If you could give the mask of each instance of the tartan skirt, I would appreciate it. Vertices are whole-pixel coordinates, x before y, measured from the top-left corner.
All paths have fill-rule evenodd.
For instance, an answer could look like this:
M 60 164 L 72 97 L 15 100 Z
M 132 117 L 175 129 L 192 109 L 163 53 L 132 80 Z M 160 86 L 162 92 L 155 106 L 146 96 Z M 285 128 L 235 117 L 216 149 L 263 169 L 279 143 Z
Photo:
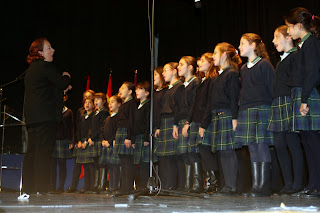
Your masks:
M 176 146 L 177 140 L 173 138 L 172 134 L 173 130 L 174 120 L 173 116 L 168 118 L 161 118 L 161 121 L 159 138 L 156 145 L 155 152 L 157 156 L 166 156 L 175 155 L 176 153 Z
M 92 163 L 94 162 L 93 157 L 90 157 L 94 154 L 93 153 L 89 153 L 93 151 L 92 147 L 91 150 L 88 145 L 88 143 L 85 149 L 79 148 L 78 147 L 77 154 L 76 163 Z
M 98 141 L 93 143 L 95 144 L 91 146 L 88 145 L 90 144 L 87 144 L 87 148 L 89 149 L 89 157 L 96 157 L 100 155 L 100 151 L 102 146 L 102 141 Z
M 182 120 L 180 120 L 178 124 L 178 137 L 176 153 L 178 155 L 184 154 L 188 152 L 188 143 L 189 137 L 184 137 L 182 134 L 182 130 L 184 126 L 184 122 L 187 120 L 184 119 Z
M 200 123 L 191 122 L 188 133 L 189 137 L 188 142 L 188 153 L 199 153 L 199 149 L 198 144 L 200 143 L 201 139 L 199 133 L 199 131 Z
M 223 109 L 219 110 L 212 110 L 212 122 L 211 120 L 212 125 L 212 129 L 211 134 L 212 140 L 211 149 L 213 153 L 217 150 L 230 150 L 242 147 L 237 143 L 235 142 L 234 137 L 235 131 L 234 133 L 232 122 L 232 118 L 231 109 Z
M 69 149 L 70 140 L 66 139 L 64 140 L 56 140 L 55 143 L 52 154 L 53 159 L 54 158 L 70 158 L 72 157 L 72 153 L 71 149 Z
M 313 130 L 311 131 L 316 131 L 320 130 L 320 96 L 317 90 L 314 88 L 307 101 L 307 106 L 309 107 L 309 111 L 307 115 L 306 116 L 302 116 L 299 110 L 300 110 L 301 102 L 301 94 L 302 88 L 296 87 L 292 89 L 292 115 L 290 121 L 292 129 L 293 132 L 300 131 L 308 131 Z
M 135 141 L 134 158 L 134 164 L 139 164 L 143 162 L 149 162 L 150 156 L 150 145 L 146 146 L 144 146 L 144 134 L 140 134 L 135 137 Z
M 271 145 L 273 144 L 273 133 L 267 130 L 268 119 L 271 110 L 271 106 L 267 105 L 258 105 L 260 106 L 253 107 L 240 111 L 238 116 L 237 125 L 234 138 L 235 143 L 242 145 L 248 145 L 256 143 L 265 143 Z
M 99 160 L 99 164 L 101 165 L 114 164 L 120 164 L 120 160 L 118 155 L 113 154 L 113 148 L 108 148 L 103 146 L 100 150 Z
M 267 129 L 270 131 L 277 132 L 281 132 L 291 130 L 290 123 L 290 118 L 292 114 L 291 101 L 291 97 L 289 96 L 280 96 L 282 97 L 278 97 L 274 98 L 272 102 L 270 116 L 268 121 L 268 125 Z
M 114 154 L 129 155 L 133 155 L 134 152 L 132 146 L 130 148 L 126 148 L 124 142 L 127 136 L 127 128 L 118 128 L 116 132 L 115 143 L 114 150 Z

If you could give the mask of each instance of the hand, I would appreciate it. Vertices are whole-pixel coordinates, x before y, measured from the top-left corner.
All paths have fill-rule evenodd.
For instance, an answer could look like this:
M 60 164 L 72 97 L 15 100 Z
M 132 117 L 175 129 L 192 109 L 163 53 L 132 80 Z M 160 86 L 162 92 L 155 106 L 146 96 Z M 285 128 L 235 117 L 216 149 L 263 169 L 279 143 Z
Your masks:
M 101 144 L 103 145 L 101 146 L 105 146 L 107 141 L 106 140 L 102 140 Z
M 188 124 L 184 125 L 184 126 L 182 130 L 182 134 L 184 137 L 188 137 L 188 130 L 190 125 Z
M 68 72 L 64 72 L 63 71 L 62 76 L 69 76 L 67 77 L 71 78 L 71 76 Z
M 201 127 L 199 127 L 199 134 L 202 139 L 204 136 L 205 129 Z
M 95 145 L 94 144 L 94 143 L 90 137 L 88 140 L 89 146 Z
M 126 148 L 130 148 L 131 146 L 131 140 L 127 139 L 125 139 L 124 143 L 126 147 Z
M 160 129 L 157 129 L 155 132 L 154 137 L 157 138 L 158 138 L 158 137 L 160 133 Z
M 232 122 L 233 127 L 233 131 L 236 131 L 237 123 L 237 119 L 233 119 Z
M 73 144 L 69 144 L 69 149 L 71 149 L 75 146 Z
M 177 126 L 173 126 L 173 130 L 172 134 L 174 139 L 178 139 L 179 137 L 178 131 L 178 127 Z
M 151 143 L 148 142 L 144 142 L 144 146 L 147 146 Z
M 309 111 L 309 107 L 306 105 L 308 104 L 302 103 L 300 108 L 300 112 L 302 116 L 303 116 L 307 115 Z
M 113 148 L 115 145 L 115 140 L 113 140 Z
M 135 144 L 132 144 L 133 149 L 135 149 Z

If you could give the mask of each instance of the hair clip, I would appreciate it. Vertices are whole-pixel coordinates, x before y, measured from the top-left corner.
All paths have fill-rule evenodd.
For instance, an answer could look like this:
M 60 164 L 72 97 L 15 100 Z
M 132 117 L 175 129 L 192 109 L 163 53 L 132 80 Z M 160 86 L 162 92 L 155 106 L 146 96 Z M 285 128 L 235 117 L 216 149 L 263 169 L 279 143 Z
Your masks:
M 312 19 L 313 21 L 315 16 L 313 15 L 312 15 Z

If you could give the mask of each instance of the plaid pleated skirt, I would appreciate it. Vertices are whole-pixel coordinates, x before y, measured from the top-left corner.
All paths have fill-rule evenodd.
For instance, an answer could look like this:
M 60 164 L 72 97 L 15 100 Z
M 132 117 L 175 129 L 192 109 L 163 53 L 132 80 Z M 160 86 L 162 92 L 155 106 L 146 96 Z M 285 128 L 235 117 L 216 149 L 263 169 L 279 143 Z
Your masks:
M 309 107 L 309 111 L 307 115 L 306 116 L 302 116 L 299 110 L 300 110 L 301 102 L 301 94 L 302 88 L 296 87 L 292 89 L 292 115 L 290 121 L 292 129 L 293 132 L 300 131 L 310 131 L 308 130 L 316 131 L 320 130 L 320 96 L 317 90 L 314 88 L 307 101 L 307 106 Z
M 126 147 L 124 143 L 125 140 L 127 136 L 127 128 L 118 128 L 116 132 L 115 143 L 114 150 L 114 154 L 129 155 L 133 155 L 134 152 L 132 146 L 129 148 Z
M 158 141 L 156 145 L 155 152 L 157 156 L 166 156 L 175 155 L 176 153 L 176 146 L 177 140 L 173 138 L 172 133 L 173 132 L 174 118 L 172 117 L 168 118 L 161 118 L 160 132 Z
M 99 164 L 101 165 L 114 164 L 120 164 L 120 161 L 119 156 L 114 154 L 113 152 L 113 148 L 102 147 L 100 150 L 99 160 Z
M 211 120 L 212 125 L 212 129 L 211 133 L 213 141 L 211 145 L 211 149 L 213 153 L 217 150 L 229 150 L 238 148 L 242 147 L 237 143 L 235 142 L 234 137 L 235 131 L 234 133 L 232 122 L 232 117 L 231 110 L 229 109 L 224 109 L 220 110 L 212 110 L 212 122 Z
M 144 146 L 144 134 L 140 134 L 135 137 L 135 141 L 134 158 L 134 164 L 139 164 L 143 162 L 149 162 L 150 156 L 150 145 L 146 146 Z
M 89 149 L 89 148 L 88 144 L 87 147 L 85 149 L 79 148 L 78 149 L 77 154 L 76 163 L 92 163 L 94 162 L 93 157 L 90 157 L 94 154 L 93 153 L 89 153 L 94 149 Z
M 99 156 L 101 147 L 102 146 L 102 142 L 100 141 L 94 142 L 94 145 L 90 146 L 89 145 L 88 143 L 87 145 L 88 150 L 89 148 L 89 157 L 95 157 Z
M 180 120 L 178 124 L 178 138 L 179 136 L 177 143 L 177 150 L 176 154 L 179 155 L 183 154 L 188 153 L 188 143 L 189 137 L 184 137 L 182 134 L 182 130 L 184 126 L 184 122 L 187 120 L 183 119 L 185 120 Z
M 188 153 L 199 153 L 199 149 L 198 144 L 200 143 L 201 139 L 199 133 L 199 131 L 200 123 L 191 122 L 188 133 L 189 137 L 188 142 Z
M 268 120 L 268 126 L 267 128 L 269 131 L 278 132 L 288 131 L 291 130 L 290 119 L 292 115 L 291 100 L 292 100 L 290 96 L 280 96 L 282 97 L 278 97 L 274 98 L 272 102 L 270 116 Z
M 265 143 L 271 145 L 273 144 L 273 133 L 267 130 L 268 120 L 271 109 L 271 106 L 265 105 L 258 105 L 260 106 L 253 107 L 240 111 L 238 116 L 236 132 L 234 138 L 235 143 L 241 145 L 248 145 L 256 143 Z
M 72 157 L 72 153 L 71 149 L 69 149 L 70 140 L 66 139 L 64 140 L 56 140 L 55 143 L 52 154 L 53 159 L 54 158 L 70 158 Z

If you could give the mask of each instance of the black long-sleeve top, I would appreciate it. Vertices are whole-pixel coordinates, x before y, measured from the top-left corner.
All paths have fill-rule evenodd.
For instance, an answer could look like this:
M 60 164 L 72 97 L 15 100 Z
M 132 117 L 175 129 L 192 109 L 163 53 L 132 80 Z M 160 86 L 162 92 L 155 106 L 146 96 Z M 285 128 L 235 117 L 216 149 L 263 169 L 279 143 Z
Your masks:
M 240 95 L 240 106 L 239 110 L 243 110 L 252 107 L 262 105 L 272 105 L 272 95 L 273 87 L 274 71 L 273 67 L 270 62 L 266 59 L 262 58 L 261 60 L 256 63 L 253 67 L 249 68 L 247 67 L 247 63 L 243 65 L 240 71 L 241 81 L 241 85 L 242 87 Z
M 134 117 L 134 113 L 136 106 L 136 101 L 133 99 L 130 100 L 122 104 L 119 109 L 118 114 L 117 125 L 117 129 L 120 128 L 127 128 L 127 135 L 126 139 L 131 140 L 132 140 L 134 135 L 133 133 Z
M 91 125 L 91 123 L 94 112 L 93 112 L 88 115 L 87 116 L 86 110 L 81 116 L 79 120 L 77 132 L 77 140 L 83 142 L 89 138 L 89 133 Z
M 101 129 L 103 125 L 105 119 L 109 116 L 109 112 L 105 109 L 101 109 L 99 112 L 99 110 L 95 111 L 92 118 L 90 130 L 89 134 L 89 138 L 91 138 L 91 140 L 95 142 L 99 141 L 100 136 L 101 132 Z
M 186 102 L 185 106 L 181 112 L 180 119 L 188 119 L 188 117 L 191 111 L 194 104 L 196 92 L 196 90 L 200 83 L 201 82 L 200 79 L 196 78 L 190 82 L 189 85 L 186 86 L 184 91 L 185 101 Z
M 184 93 L 185 88 L 183 84 L 179 81 L 179 82 L 172 87 L 173 88 L 168 88 L 166 92 L 162 97 L 161 102 L 161 110 L 160 114 L 161 118 L 172 117 L 174 117 L 174 125 L 178 125 L 179 120 L 181 120 L 183 115 L 182 110 L 185 108 L 186 104 Z
M 320 68 L 320 40 L 315 37 L 311 35 L 310 37 L 305 40 L 298 54 L 298 60 L 296 60 L 296 65 L 292 72 L 289 80 L 288 85 L 292 87 L 302 87 L 301 102 L 303 103 L 307 103 L 307 100 L 312 91 L 320 82 L 320 72 L 319 74 Z
M 291 87 L 289 87 L 287 83 L 294 67 L 294 64 L 297 59 L 298 53 L 297 51 L 293 52 L 292 52 L 281 61 L 279 61 L 276 67 L 275 77 L 274 81 L 273 92 L 273 97 L 288 96 L 292 95 L 291 94 Z
M 101 141 L 104 140 L 108 141 L 111 147 L 113 146 L 113 142 L 115 139 L 116 133 L 117 127 L 116 129 L 118 114 L 117 114 L 113 116 L 108 116 L 104 121 L 103 127 L 101 129 L 101 133 L 100 137 Z
M 161 99 L 163 95 L 166 92 L 167 88 L 164 88 L 158 91 L 156 90 L 154 91 L 154 95 L 153 104 L 154 102 L 153 109 L 153 121 L 154 129 L 160 129 L 160 112 L 162 107 L 161 106 Z
M 59 140 L 67 139 L 70 140 L 70 143 L 73 143 L 74 132 L 74 128 L 73 113 L 71 109 L 67 109 L 66 111 L 62 113 L 62 119 L 60 123 L 58 125 L 56 131 L 56 139 Z
M 60 122 L 62 116 L 61 112 L 63 108 L 63 91 L 67 88 L 70 83 L 71 79 L 67 76 L 62 76 L 58 69 L 53 63 L 42 60 L 38 60 L 31 63 L 28 69 L 27 69 L 24 81 L 25 83 L 25 89 L 24 112 L 25 120 L 27 125 L 38 123 L 47 122 Z
M 200 83 L 196 89 L 195 94 L 194 100 L 192 108 L 189 113 L 187 120 L 189 123 L 193 122 L 197 123 L 201 123 L 202 119 L 206 109 L 207 103 L 209 99 L 210 95 L 209 96 L 209 91 L 211 91 L 213 84 L 213 79 L 209 78 L 207 78 L 201 83 Z
M 136 136 L 140 134 L 144 134 L 144 142 L 150 142 L 150 136 L 149 138 L 150 132 L 150 125 L 149 127 L 150 121 L 150 101 L 148 100 L 147 102 L 143 104 L 143 105 L 139 110 L 138 108 L 138 104 L 135 110 L 134 119 L 134 135 Z

